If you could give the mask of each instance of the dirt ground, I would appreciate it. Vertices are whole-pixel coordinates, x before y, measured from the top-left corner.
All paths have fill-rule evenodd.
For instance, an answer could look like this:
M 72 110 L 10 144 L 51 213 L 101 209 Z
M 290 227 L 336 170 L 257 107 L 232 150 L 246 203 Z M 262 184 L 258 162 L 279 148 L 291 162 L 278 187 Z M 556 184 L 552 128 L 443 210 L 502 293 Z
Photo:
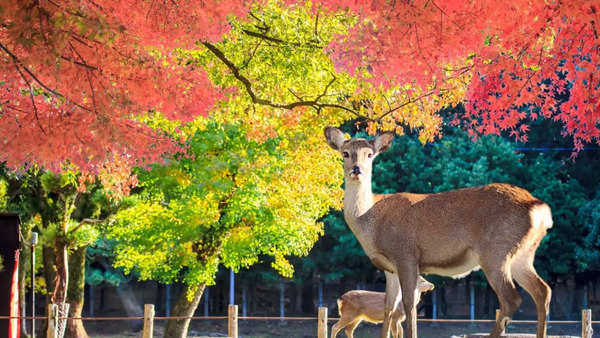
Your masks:
M 317 328 L 316 321 L 290 321 L 286 322 L 272 321 L 259 321 L 239 320 L 239 336 L 243 338 L 260 338 L 275 337 L 298 338 L 311 338 L 316 337 Z M 491 324 L 476 324 L 472 325 L 466 324 L 442 323 L 438 324 L 426 323 L 418 323 L 418 337 L 423 338 L 461 337 L 467 334 L 489 332 L 492 328 Z M 93 323 L 89 322 L 85 324 L 91 338 L 106 338 L 141 337 L 141 322 L 135 324 L 123 322 L 99 322 Z M 198 320 L 191 323 L 188 337 L 227 337 L 227 320 Z M 548 334 L 552 336 L 574 336 L 578 337 L 582 334 L 580 325 L 557 325 L 549 325 Z M 380 326 L 367 323 L 362 323 L 355 331 L 355 338 L 379 337 Z M 535 333 L 535 325 L 514 324 L 509 326 L 507 333 Z M 154 337 L 163 337 L 164 322 L 155 322 Z M 600 338 L 600 325 L 594 325 L 594 338 Z M 337 337 L 346 337 L 342 331 Z M 334 324 L 332 320 L 329 327 Z

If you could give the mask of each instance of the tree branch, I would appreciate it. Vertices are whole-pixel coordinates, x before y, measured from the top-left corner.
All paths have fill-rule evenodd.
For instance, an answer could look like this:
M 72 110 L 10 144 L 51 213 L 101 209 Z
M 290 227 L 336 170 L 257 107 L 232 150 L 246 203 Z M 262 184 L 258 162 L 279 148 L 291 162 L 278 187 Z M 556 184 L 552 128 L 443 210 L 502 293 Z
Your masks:
M 55 90 L 51 88 L 44 83 L 30 70 L 25 66 L 21 60 L 8 49 L 5 45 L 0 42 L 0 49 L 7 53 L 11 58 L 16 67 L 23 70 L 39 85 L 47 91 L 57 97 L 62 98 L 66 100 L 73 105 L 78 107 L 87 111 L 93 111 L 86 107 L 71 100 L 67 97 Z
M 47 135 L 39 120 L 39 118 L 37 106 L 35 102 L 33 91 L 33 89 L 29 81 L 22 72 L 18 65 L 16 64 L 15 63 L 15 68 L 22 78 L 26 83 L 29 89 L 29 95 L 31 100 L 32 106 L 34 113 L 35 119 L 39 128 L 45 136 L 46 135 Z
M 435 89 L 432 91 L 428 92 L 419 96 L 415 98 L 409 99 L 409 100 L 382 114 L 378 117 L 374 119 L 374 121 L 381 122 L 381 120 L 385 117 L 398 110 L 410 104 L 415 103 L 426 97 L 430 96 L 436 93 Z
M 323 49 L 325 47 L 320 45 L 312 43 L 306 43 L 292 42 L 284 40 L 261 33 L 249 30 L 250 29 L 244 29 L 241 31 L 247 35 L 264 40 L 279 44 L 283 44 L 290 45 L 298 47 L 302 47 L 319 49 Z
M 340 104 L 319 102 L 327 93 L 332 84 L 338 79 L 335 76 L 330 80 L 321 93 L 311 100 L 304 99 L 292 91 L 288 89 L 299 101 L 288 103 L 278 103 L 259 97 L 253 90 L 251 81 L 246 77 L 240 73 L 240 69 L 230 60 L 225 56 L 223 52 L 210 42 L 205 41 L 201 43 L 226 66 L 237 80 L 241 83 L 253 103 L 281 109 L 285 109 L 289 110 L 302 106 L 311 107 L 319 111 L 325 108 L 330 108 L 339 109 L 350 113 L 358 118 L 373 122 L 381 122 L 382 119 L 405 106 L 416 102 L 428 96 L 435 94 L 437 91 L 433 90 L 417 97 L 409 100 L 383 113 L 379 116 L 375 118 L 360 114 L 357 107 L 350 108 Z
M 323 92 L 313 100 L 304 100 L 288 103 L 276 103 L 269 100 L 258 97 L 252 88 L 252 85 L 249 79 L 242 75 L 239 70 L 232 61 L 227 58 L 221 50 L 209 42 L 202 42 L 202 44 L 218 58 L 222 62 L 223 62 L 232 73 L 235 78 L 242 83 L 246 91 L 253 103 L 278 108 L 290 110 L 298 107 L 305 106 L 312 107 L 316 109 L 320 109 L 326 107 L 343 109 L 358 116 L 357 113 L 350 109 L 340 105 L 317 102 L 326 94 L 330 87 L 337 79 L 334 77 L 326 86 Z
M 85 218 L 87 219 L 83 219 L 77 226 L 70 230 L 69 230 L 68 234 L 71 234 L 75 232 L 80 229 L 83 225 L 88 224 L 99 224 L 105 222 L 105 220 L 91 219 Z

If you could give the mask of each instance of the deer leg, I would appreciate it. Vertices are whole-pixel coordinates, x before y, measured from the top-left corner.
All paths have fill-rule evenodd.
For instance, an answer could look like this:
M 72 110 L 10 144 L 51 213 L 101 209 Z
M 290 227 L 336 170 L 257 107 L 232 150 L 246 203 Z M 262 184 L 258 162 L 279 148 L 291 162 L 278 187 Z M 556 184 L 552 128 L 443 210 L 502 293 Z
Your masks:
M 402 325 L 402 321 L 398 321 L 394 323 L 394 325 L 396 328 L 395 338 L 403 338 L 404 336 Z
M 402 266 L 398 266 L 400 284 L 401 286 L 402 301 L 406 318 L 406 338 L 417 338 L 417 314 L 416 310 L 417 288 L 417 283 L 419 275 L 418 267 L 417 263 L 413 264 L 409 261 L 405 261 Z
M 400 291 L 400 283 L 397 275 L 390 272 L 385 271 L 386 283 L 385 303 L 384 308 L 384 315 L 381 336 L 383 338 L 388 338 L 389 336 L 390 329 L 393 324 L 392 319 L 392 314 L 396 307 L 399 301 Z
M 533 265 L 533 259 L 535 254 L 535 250 L 527 250 L 517 253 L 517 257 L 511 266 L 512 277 L 530 294 L 536 304 L 537 314 L 537 338 L 546 338 L 547 326 L 547 316 L 549 312 L 549 307 L 551 296 L 551 289 L 539 276 L 536 272 Z
M 392 321 L 391 325 L 392 329 L 392 337 L 395 338 L 403 338 L 403 332 L 402 323 L 405 319 L 403 309 L 397 306 L 403 306 L 402 304 L 398 304 L 392 315 Z
M 513 283 L 510 268 L 510 260 L 507 255 L 504 259 L 499 260 L 502 263 L 498 264 L 498 260 L 494 263 L 482 262 L 482 268 L 490 285 L 497 295 L 500 305 L 500 315 L 496 322 L 493 330 L 489 336 L 493 338 L 498 338 L 505 329 L 510 319 L 515 311 L 521 303 L 521 298 Z
M 333 325 L 331 329 L 331 338 L 335 338 L 340 330 L 352 323 L 352 318 L 341 316 L 340 320 Z
M 349 338 L 353 338 L 353 333 L 356 328 L 361 321 L 360 320 L 356 320 L 358 321 L 351 322 L 345 329 L 346 336 Z

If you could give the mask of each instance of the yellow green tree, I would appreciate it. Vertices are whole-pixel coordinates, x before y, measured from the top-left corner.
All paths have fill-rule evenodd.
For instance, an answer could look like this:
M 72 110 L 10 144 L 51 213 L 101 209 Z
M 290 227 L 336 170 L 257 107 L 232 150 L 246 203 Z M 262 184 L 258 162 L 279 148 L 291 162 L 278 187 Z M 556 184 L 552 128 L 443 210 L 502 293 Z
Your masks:
M 163 165 L 153 165 L 150 171 L 140 169 L 137 174 L 142 192 L 133 196 L 132 207 L 120 213 L 108 236 L 116 240 L 116 264 L 129 271 L 136 269 L 142 279 L 156 279 L 166 282 L 178 280 L 185 282 L 186 290 L 179 298 L 173 310 L 173 315 L 191 315 L 197 307 L 205 286 L 212 284 L 219 263 L 237 270 L 270 256 L 273 268 L 286 277 L 294 272 L 288 257 L 306 255 L 323 231 L 323 225 L 318 220 L 332 208 L 340 206 L 342 177 L 331 158 L 333 154 L 322 142 L 322 128 L 328 124 L 340 123 L 354 115 L 339 114 L 340 109 L 320 104 L 336 105 L 356 89 L 359 83 L 346 74 L 336 72 L 323 48 L 311 47 L 315 25 L 308 8 L 284 9 L 274 4 L 255 11 L 256 22 L 231 21 L 233 29 L 222 42 L 200 44 L 196 50 L 178 50 L 180 61 L 191 67 L 208 69 L 209 79 L 226 94 L 207 119 L 203 117 L 187 125 L 169 123 L 157 114 L 149 116 L 146 122 L 154 128 L 164 130 L 174 138 L 183 140 L 181 153 L 171 158 Z M 334 32 L 346 29 L 343 22 L 349 18 L 329 16 L 318 20 L 325 39 L 331 39 Z M 277 41 L 268 44 L 251 35 L 259 21 L 277 28 Z M 169 321 L 165 334 L 170 337 L 185 337 L 189 321 Z
M 320 134 L 299 132 L 288 138 L 279 137 L 260 142 L 249 139 L 244 125 L 202 121 L 194 124 L 193 130 L 183 146 L 185 151 L 175 156 L 162 165 L 153 165 L 150 170 L 138 169 L 140 192 L 131 197 L 131 206 L 117 214 L 116 220 L 109 230 L 109 237 L 116 240 L 116 264 L 129 272 L 135 268 L 141 279 L 155 279 L 165 282 L 182 281 L 187 286 L 173 309 L 173 315 L 192 315 L 207 284 L 214 284 L 214 277 L 219 264 L 238 270 L 256 263 L 263 257 L 272 257 L 272 267 L 285 276 L 290 276 L 294 270 L 286 257 L 306 255 L 323 231 L 323 224 L 318 221 L 331 207 L 338 207 L 341 199 L 341 177 L 328 159 L 332 154 L 320 144 Z M 185 337 L 189 320 L 169 321 L 165 335 L 171 337 Z
M 231 18 L 229 22 L 231 28 L 219 42 L 201 41 L 197 43 L 197 49 L 178 49 L 178 61 L 194 70 L 206 71 L 211 82 L 224 93 L 224 99 L 216 103 L 214 110 L 219 112 L 218 116 L 209 113 L 209 118 L 238 121 L 248 125 L 249 137 L 259 140 L 286 133 L 285 128 L 297 130 L 307 125 L 300 125 L 299 121 L 321 126 L 328 122 L 337 124 L 355 119 L 372 134 L 378 129 L 393 130 L 403 135 L 405 128 L 418 132 L 422 143 L 438 137 L 442 121 L 437 112 L 440 108 L 457 104 L 464 96 L 463 77 L 455 77 L 447 81 L 456 82 L 452 89 L 430 90 L 406 83 L 400 83 L 390 86 L 377 86 L 368 81 L 371 75 L 367 72 L 350 74 L 337 67 L 331 59 L 330 43 L 345 36 L 357 24 L 358 16 L 348 11 L 329 12 L 306 1 L 288 7 L 281 1 L 273 0 L 251 5 L 246 19 Z

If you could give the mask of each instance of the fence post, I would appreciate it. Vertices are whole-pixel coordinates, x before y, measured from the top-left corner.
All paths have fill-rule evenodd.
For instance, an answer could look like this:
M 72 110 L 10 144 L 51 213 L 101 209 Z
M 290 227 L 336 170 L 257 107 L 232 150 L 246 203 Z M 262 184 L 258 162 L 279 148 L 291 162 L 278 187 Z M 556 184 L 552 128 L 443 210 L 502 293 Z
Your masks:
M 57 338 L 58 315 L 58 306 L 55 304 L 48 304 L 47 307 L 48 322 L 47 333 L 47 338 Z
M 144 318 L 143 333 L 142 337 L 145 338 L 152 338 L 153 336 L 153 322 L 155 314 L 154 308 L 154 304 L 145 304 L 144 307 Z
M 36 314 L 35 307 L 35 252 L 36 245 L 38 244 L 38 232 L 31 232 L 31 291 L 31 314 L 32 318 L 31 325 L 31 338 L 35 338 L 36 334 L 35 325 L 35 319 Z
M 328 308 L 326 307 L 319 307 L 318 312 L 318 333 L 317 337 L 320 338 L 327 338 L 328 334 L 327 332 L 328 326 Z
M 590 309 L 586 309 L 582 310 L 582 338 L 592 338 L 593 333 L 592 324 L 592 313 Z
M 230 304 L 228 308 L 228 337 L 233 338 L 238 338 L 238 305 L 236 305 Z
M 500 321 L 503 318 L 500 318 L 501 312 L 501 310 L 500 309 L 496 309 L 495 318 L 496 318 L 496 322 Z M 505 327 L 501 333 L 503 336 L 506 332 L 504 331 L 506 331 L 506 327 Z M 506 326 L 508 326 L 508 322 L 507 324 Z

